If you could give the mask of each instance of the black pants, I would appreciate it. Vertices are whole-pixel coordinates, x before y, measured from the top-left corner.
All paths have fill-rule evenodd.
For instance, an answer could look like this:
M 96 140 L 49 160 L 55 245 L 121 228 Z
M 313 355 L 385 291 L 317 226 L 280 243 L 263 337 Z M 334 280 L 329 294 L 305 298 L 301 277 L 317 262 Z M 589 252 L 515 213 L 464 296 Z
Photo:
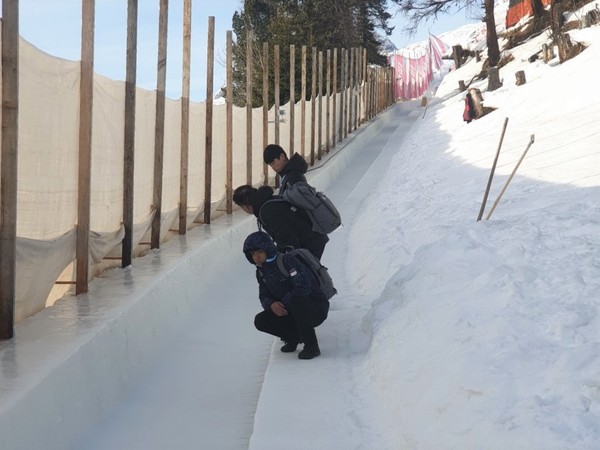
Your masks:
M 255 316 L 254 324 L 257 330 L 279 337 L 287 342 L 302 342 L 307 346 L 317 346 L 318 344 L 314 328 L 320 325 L 327 318 L 327 312 L 323 311 L 322 307 L 309 299 L 305 297 L 298 297 L 293 300 L 288 308 L 288 315 L 280 317 L 276 315 L 271 311 L 263 311 Z
M 302 247 L 307 249 L 320 260 L 324 251 L 325 247 L 329 240 L 328 236 L 314 232 L 311 236 L 307 238 L 302 241 L 301 246 Z

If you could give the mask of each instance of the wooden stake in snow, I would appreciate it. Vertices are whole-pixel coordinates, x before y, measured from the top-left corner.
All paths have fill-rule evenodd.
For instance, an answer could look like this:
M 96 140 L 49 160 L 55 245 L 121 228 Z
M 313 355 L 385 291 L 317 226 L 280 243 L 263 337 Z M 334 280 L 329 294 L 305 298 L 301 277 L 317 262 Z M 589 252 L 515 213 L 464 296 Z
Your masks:
M 534 142 L 534 135 L 532 134 L 529 142 L 526 148 L 521 157 L 517 163 L 511 174 L 505 183 L 501 191 L 486 218 L 486 220 L 489 220 L 492 214 L 504 193 L 515 174 L 517 170 L 524 158 L 529 149 Z
M 507 126 L 508 121 L 508 117 L 505 119 L 500 139 L 495 157 L 493 163 L 484 195 L 480 210 L 476 221 L 480 221 L 482 218 L 491 186 L 492 181 L 497 163 L 499 156 L 500 151 L 505 133 Z

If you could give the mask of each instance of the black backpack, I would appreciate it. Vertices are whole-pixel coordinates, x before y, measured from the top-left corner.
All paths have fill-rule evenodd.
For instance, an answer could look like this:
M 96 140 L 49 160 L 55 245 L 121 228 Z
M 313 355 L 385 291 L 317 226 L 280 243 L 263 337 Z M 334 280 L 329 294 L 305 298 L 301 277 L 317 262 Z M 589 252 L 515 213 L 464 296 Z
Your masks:
M 320 289 L 322 290 L 328 300 L 338 293 L 335 288 L 327 267 L 323 266 L 320 262 L 309 250 L 302 248 L 297 248 L 286 253 L 294 256 L 311 271 L 318 281 Z M 283 263 L 283 254 L 278 252 L 276 259 L 276 263 L 279 270 L 283 275 L 289 278 L 291 275 L 286 269 Z M 262 273 L 259 268 L 259 272 L 262 278 Z

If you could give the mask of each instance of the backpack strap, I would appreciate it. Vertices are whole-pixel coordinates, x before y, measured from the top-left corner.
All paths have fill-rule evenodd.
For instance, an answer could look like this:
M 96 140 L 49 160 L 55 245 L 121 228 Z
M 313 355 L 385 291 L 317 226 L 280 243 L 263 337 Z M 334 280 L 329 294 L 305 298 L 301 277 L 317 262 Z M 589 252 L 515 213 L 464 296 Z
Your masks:
M 281 273 L 285 275 L 286 277 L 290 277 L 291 276 L 290 274 L 285 267 L 283 263 L 283 255 L 282 253 L 278 253 L 276 259 L 277 266 Z

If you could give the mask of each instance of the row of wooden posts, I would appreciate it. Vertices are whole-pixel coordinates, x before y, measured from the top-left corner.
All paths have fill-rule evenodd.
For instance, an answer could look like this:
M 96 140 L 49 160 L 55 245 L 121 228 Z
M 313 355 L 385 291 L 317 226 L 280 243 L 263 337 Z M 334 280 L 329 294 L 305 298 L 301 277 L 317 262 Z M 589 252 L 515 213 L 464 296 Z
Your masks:
M 295 85 L 295 47 L 290 45 L 290 140 L 287 150 L 291 153 L 298 151 L 307 156 L 311 165 L 365 121 L 371 119 L 394 102 L 392 68 L 368 68 L 365 49 L 337 49 L 322 51 L 312 48 L 311 124 L 310 149 L 304 149 L 307 46 L 301 47 L 302 77 L 300 98 L 302 138 L 300 148 L 294 143 Z M 0 210 L 0 340 L 13 337 L 16 261 L 17 187 L 19 84 L 19 0 L 3 0 L 2 7 L 2 136 Z M 90 198 L 95 13 L 95 0 L 84 0 L 82 4 L 82 22 L 78 194 L 78 208 L 75 287 L 77 295 L 88 291 L 90 212 Z M 122 267 L 130 265 L 132 260 L 134 151 L 137 38 L 137 0 L 128 0 L 125 99 L 123 220 L 125 235 L 122 245 Z M 151 233 L 151 248 L 159 248 L 162 193 L 162 164 L 164 136 L 168 0 L 160 0 L 156 103 L 153 205 L 155 210 Z M 179 233 L 186 234 L 188 144 L 189 124 L 191 6 L 191 0 L 184 0 L 183 86 L 181 108 L 181 169 Z M 207 53 L 206 99 L 204 223 L 209 224 L 211 219 L 211 180 L 214 38 L 214 17 L 209 17 Z M 232 31 L 227 31 L 226 150 L 227 213 L 232 213 L 233 114 L 232 69 Z M 247 181 L 252 185 L 252 91 L 251 74 L 248 70 L 247 109 Z M 263 43 L 263 144 L 268 144 L 268 43 Z M 274 46 L 275 143 L 279 143 L 279 46 Z M 322 142 L 323 92 L 325 96 L 325 142 Z M 337 92 L 340 96 L 340 110 L 336 112 L 337 102 L 331 100 Z M 250 44 L 247 49 L 247 57 L 251 63 L 252 49 Z M 266 165 L 264 165 L 264 183 L 268 181 Z M 323 60 L 325 56 L 325 82 L 323 78 Z M 247 43 L 252 44 L 252 37 L 249 33 Z M 340 63 L 338 80 L 338 58 Z

